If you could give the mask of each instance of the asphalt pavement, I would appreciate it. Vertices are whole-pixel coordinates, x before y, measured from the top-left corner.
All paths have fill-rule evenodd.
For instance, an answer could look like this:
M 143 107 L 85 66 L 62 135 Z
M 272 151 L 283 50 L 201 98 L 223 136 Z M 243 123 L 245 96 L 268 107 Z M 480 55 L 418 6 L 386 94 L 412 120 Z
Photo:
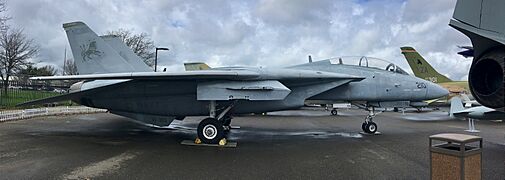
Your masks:
M 359 133 L 366 112 L 358 110 L 340 110 L 338 116 L 330 116 L 328 111 L 319 110 L 280 111 L 266 115 L 252 115 L 235 117 L 231 125 L 242 127 L 231 131 L 228 139 L 238 143 L 237 148 L 229 148 L 190 146 L 179 144 L 184 140 L 195 140 L 197 123 L 205 117 L 195 117 L 187 118 L 183 121 L 175 121 L 170 127 L 163 129 L 153 129 L 130 121 L 126 118 L 106 113 L 62 116 L 52 116 L 0 123 L 0 179 L 248 179 L 429 179 L 429 157 L 428 136 L 446 132 L 478 135 L 484 137 L 483 160 L 483 179 L 505 179 L 505 122 L 477 121 L 476 126 L 480 133 L 470 133 L 463 131 L 468 128 L 466 121 L 448 119 L 446 112 L 440 111 L 416 113 L 384 112 L 375 118 L 382 135 L 364 135 Z

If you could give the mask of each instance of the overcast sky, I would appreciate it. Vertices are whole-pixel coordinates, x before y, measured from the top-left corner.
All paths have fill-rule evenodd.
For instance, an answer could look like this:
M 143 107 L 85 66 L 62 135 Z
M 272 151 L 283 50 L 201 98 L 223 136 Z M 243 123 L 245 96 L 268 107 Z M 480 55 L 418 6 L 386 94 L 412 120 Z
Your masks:
M 61 23 L 76 21 L 82 21 L 99 34 L 120 28 L 129 29 L 137 33 L 144 32 L 150 35 L 157 46 L 170 48 L 169 52 L 159 52 L 159 65 L 168 67 L 168 71 L 183 71 L 183 62 L 205 62 L 212 66 L 243 66 L 283 67 L 307 62 L 307 55 L 311 54 L 315 60 L 341 56 L 358 55 L 372 56 L 391 61 L 411 72 L 398 47 L 405 46 L 413 46 L 436 68 L 442 73 L 455 80 L 465 79 L 472 59 L 466 59 L 456 54 L 459 50 L 457 45 L 470 45 L 470 39 L 447 25 L 452 15 L 456 0 L 319 0 L 269 0 L 221 1 L 155 0 L 151 1 L 133 0 L 7 0 L 8 14 L 13 18 L 8 22 L 12 26 L 22 28 L 28 37 L 33 38 L 40 47 L 40 54 L 35 60 L 41 65 L 49 64 L 62 67 L 65 47 L 70 48 Z

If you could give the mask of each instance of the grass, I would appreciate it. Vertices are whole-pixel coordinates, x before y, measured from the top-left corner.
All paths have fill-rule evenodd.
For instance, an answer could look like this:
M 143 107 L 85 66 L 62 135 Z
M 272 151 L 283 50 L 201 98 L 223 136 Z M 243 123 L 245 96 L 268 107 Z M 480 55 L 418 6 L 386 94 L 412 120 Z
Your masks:
M 13 109 L 18 108 L 14 105 L 19 104 L 25 102 L 40 99 L 60 95 L 62 94 L 54 92 L 49 91 L 27 90 L 9 89 L 7 94 L 5 94 L 2 89 L 2 91 L 0 91 L 0 109 Z M 70 101 L 63 103 L 66 104 L 70 104 Z

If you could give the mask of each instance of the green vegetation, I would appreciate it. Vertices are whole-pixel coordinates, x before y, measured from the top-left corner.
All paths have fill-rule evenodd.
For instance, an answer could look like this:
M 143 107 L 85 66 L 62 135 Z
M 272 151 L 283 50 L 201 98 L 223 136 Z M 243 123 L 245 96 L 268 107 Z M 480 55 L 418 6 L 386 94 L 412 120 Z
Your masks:
M 60 93 L 53 92 L 49 91 L 27 90 L 11 89 L 9 89 L 7 94 L 0 92 L 0 109 L 11 109 L 16 108 L 15 105 L 18 104 L 29 101 L 39 99 L 60 95 Z M 68 105 L 71 105 L 71 102 L 65 102 L 60 104 L 62 104 Z

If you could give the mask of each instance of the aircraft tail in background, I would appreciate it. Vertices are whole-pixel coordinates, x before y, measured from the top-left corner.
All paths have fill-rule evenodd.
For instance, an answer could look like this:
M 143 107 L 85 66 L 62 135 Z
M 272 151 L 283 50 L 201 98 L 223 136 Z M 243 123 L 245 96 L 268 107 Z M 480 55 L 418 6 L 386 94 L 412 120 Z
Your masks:
M 207 70 L 212 68 L 211 67 L 204 63 L 200 62 L 196 62 L 194 63 L 184 63 L 185 70 L 188 71 Z
M 454 117 L 453 114 L 453 113 L 461 111 L 465 109 L 463 105 L 463 104 L 462 100 L 458 97 L 454 97 L 450 99 L 451 104 L 450 107 L 449 113 L 450 117 Z
M 124 53 L 124 47 L 119 46 L 113 39 L 105 38 L 105 40 L 100 37 L 94 32 L 83 22 L 72 22 L 63 24 L 63 28 L 65 29 L 77 69 L 80 75 L 89 74 L 114 73 L 127 72 L 144 72 L 150 69 L 145 67 L 147 65 L 138 66 L 138 63 L 131 63 L 123 57 L 131 57 L 129 53 Z M 123 52 L 123 56 L 121 56 L 121 52 Z M 139 60 L 135 59 L 130 59 L 133 60 Z
M 402 54 L 404 55 L 408 63 L 415 75 L 415 76 L 432 82 L 437 83 L 451 82 L 452 80 L 443 75 L 438 72 L 412 47 L 401 47 Z

